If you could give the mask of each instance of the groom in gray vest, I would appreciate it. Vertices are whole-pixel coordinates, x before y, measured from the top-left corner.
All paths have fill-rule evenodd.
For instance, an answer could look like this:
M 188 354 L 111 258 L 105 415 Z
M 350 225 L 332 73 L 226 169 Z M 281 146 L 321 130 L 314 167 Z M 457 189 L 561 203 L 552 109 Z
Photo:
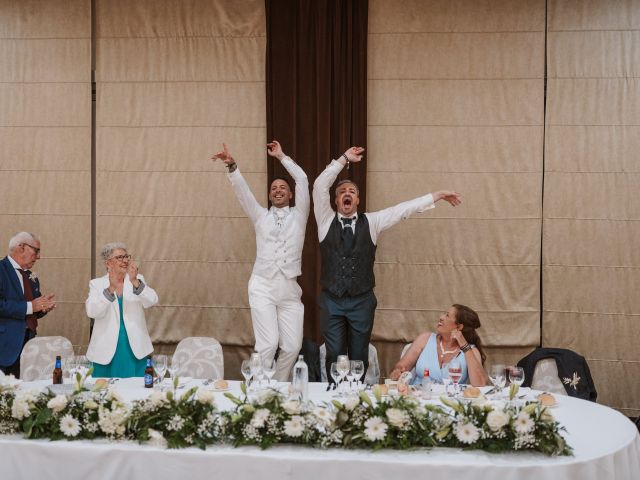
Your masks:
M 361 162 L 364 151 L 363 147 L 351 147 L 338 159 L 331 162 L 315 181 L 313 190 L 314 212 L 318 228 L 321 256 L 321 282 L 322 290 L 318 302 L 321 310 L 320 325 L 325 341 L 327 378 L 331 379 L 330 370 L 331 363 L 336 361 L 338 355 L 347 354 L 351 360 L 362 360 L 368 369 L 368 351 L 377 301 L 373 290 L 375 283 L 373 268 L 378 237 L 380 233 L 413 214 L 432 208 L 440 200 L 445 200 L 453 206 L 461 204 L 460 194 L 453 191 L 440 191 L 410 200 L 377 212 L 358 214 L 359 196 L 358 186 L 350 180 L 342 180 L 337 184 L 335 201 L 337 212 L 332 209 L 330 202 L 330 189 L 339 173 L 348 162 Z

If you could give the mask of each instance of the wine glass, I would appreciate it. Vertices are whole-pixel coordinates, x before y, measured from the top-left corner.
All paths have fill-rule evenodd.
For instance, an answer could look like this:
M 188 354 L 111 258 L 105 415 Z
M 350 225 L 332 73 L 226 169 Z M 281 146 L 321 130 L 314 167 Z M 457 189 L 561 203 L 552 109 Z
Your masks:
M 454 395 L 459 394 L 459 386 L 458 384 L 462 376 L 462 367 L 459 362 L 454 360 L 455 361 L 450 362 L 448 366 L 448 371 L 449 377 L 453 383 L 454 387 Z
M 338 371 L 341 379 L 341 384 L 345 380 L 350 370 L 350 365 L 349 360 L 347 355 L 339 355 L 336 362 Z M 340 390 L 344 390 L 342 386 Z
M 334 381 L 334 383 L 337 387 L 339 383 L 339 380 L 341 376 L 338 370 L 338 366 L 336 362 L 332 362 L 331 365 L 330 370 L 330 374 Z M 340 396 L 340 393 L 337 393 L 337 394 L 333 396 Z
M 248 390 L 249 386 L 249 380 L 251 379 L 252 373 L 251 374 L 250 360 L 246 359 L 242 361 L 241 368 L 241 372 L 243 376 L 245 379 L 245 385 Z
M 364 362 L 361 360 L 351 360 L 351 372 L 353 376 L 356 381 L 356 390 L 358 390 L 364 373 Z
M 445 395 L 450 396 L 449 393 L 449 384 L 451 383 L 451 379 L 449 376 L 449 363 L 443 363 L 441 370 L 442 382 L 444 386 L 444 391 Z
M 75 357 L 76 371 L 80 373 L 82 377 L 86 377 L 87 373 L 91 367 L 90 363 L 85 355 L 79 355 Z
M 258 387 L 260 383 L 260 377 L 263 373 L 262 360 L 259 353 L 253 352 L 250 358 L 250 368 L 252 376 L 257 383 Z
M 272 385 L 271 384 L 272 378 L 274 376 L 276 369 L 277 364 L 275 359 L 268 359 L 263 362 L 262 369 L 265 376 L 267 377 L 268 381 L 268 386 Z
M 156 373 L 157 378 L 156 383 L 161 384 L 162 383 L 167 370 L 168 364 L 168 359 L 166 355 L 161 354 L 153 355 L 153 363 Z
M 499 397 L 506 383 L 506 370 L 505 365 L 501 364 L 496 364 L 491 367 L 489 374 L 489 378 L 496 390 L 496 395 Z
M 176 381 L 175 380 L 178 375 L 180 368 L 180 361 L 175 355 L 171 357 L 170 365 L 169 363 L 168 368 L 168 370 L 170 374 L 172 381 Z
M 525 378 L 524 371 L 522 367 L 510 367 L 509 372 L 509 379 L 511 383 L 518 385 L 519 388 L 523 382 Z

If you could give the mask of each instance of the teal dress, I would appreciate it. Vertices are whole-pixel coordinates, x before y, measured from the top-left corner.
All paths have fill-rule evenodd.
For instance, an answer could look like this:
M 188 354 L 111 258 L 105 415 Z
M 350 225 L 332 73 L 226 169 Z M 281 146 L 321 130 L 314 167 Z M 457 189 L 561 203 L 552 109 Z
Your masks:
M 105 377 L 109 378 L 116 377 L 124 378 L 133 377 L 143 377 L 146 366 L 146 359 L 137 359 L 131 349 L 123 318 L 123 296 L 117 296 L 119 308 L 120 325 L 117 345 L 115 353 L 110 363 L 106 365 L 100 364 L 94 362 L 93 365 L 94 370 L 92 376 L 95 377 Z

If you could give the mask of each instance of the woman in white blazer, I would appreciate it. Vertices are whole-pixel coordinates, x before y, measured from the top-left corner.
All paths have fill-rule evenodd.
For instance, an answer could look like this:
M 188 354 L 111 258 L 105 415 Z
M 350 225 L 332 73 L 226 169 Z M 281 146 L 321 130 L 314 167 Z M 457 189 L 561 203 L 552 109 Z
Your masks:
M 146 325 L 144 309 L 154 305 L 159 301 L 156 292 L 146 284 L 142 275 L 138 273 L 138 267 L 127 252 L 126 244 L 115 242 L 102 247 L 101 254 L 108 274 L 90 281 L 89 295 L 85 303 L 87 315 L 95 320 L 91 339 L 87 352 L 87 358 L 94 363 L 93 377 L 128 377 L 143 376 L 146 365 L 146 357 L 154 351 Z

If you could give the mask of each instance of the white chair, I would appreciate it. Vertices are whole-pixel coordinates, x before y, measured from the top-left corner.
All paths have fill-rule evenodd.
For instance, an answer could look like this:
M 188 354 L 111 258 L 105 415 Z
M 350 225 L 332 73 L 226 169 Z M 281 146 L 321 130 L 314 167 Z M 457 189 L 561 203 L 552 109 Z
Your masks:
M 216 339 L 209 337 L 187 337 L 179 342 L 173 355 L 173 359 L 178 361 L 180 365 L 178 373 L 179 376 L 190 376 L 194 378 L 201 378 L 220 379 L 224 378 L 224 361 L 222 348 L 220 344 Z
M 552 358 L 548 358 L 537 361 L 532 379 L 531 388 L 537 390 L 548 392 L 559 395 L 567 395 L 566 389 L 559 377 L 556 361 Z
M 20 365 L 21 373 L 20 378 L 24 381 L 30 381 L 51 379 L 53 370 L 55 366 L 55 359 L 57 355 L 61 356 L 63 361 L 73 356 L 74 354 L 72 343 L 66 338 L 61 336 L 43 336 L 33 338 L 26 343 L 22 351 L 20 359 Z
M 380 375 L 380 370 L 377 352 L 377 350 L 371 343 L 369 344 L 368 359 L 369 365 L 365 377 L 365 383 L 371 385 L 379 383 Z M 326 347 L 324 343 L 319 347 L 319 350 L 321 378 L 322 382 L 327 382 L 327 377 L 325 365 L 326 353 Z

